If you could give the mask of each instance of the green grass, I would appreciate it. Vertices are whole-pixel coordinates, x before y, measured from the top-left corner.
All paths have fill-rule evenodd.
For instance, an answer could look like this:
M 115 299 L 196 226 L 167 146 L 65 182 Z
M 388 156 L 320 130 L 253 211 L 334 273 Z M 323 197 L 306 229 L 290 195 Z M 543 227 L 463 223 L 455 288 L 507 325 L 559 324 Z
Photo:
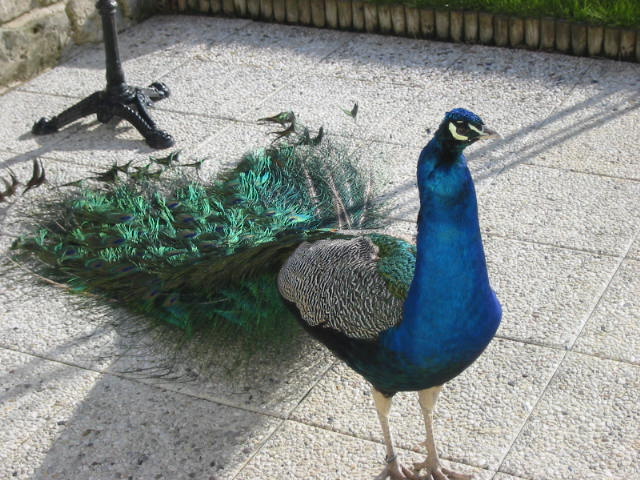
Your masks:
M 471 10 L 523 16 L 544 16 L 610 26 L 620 26 L 640 28 L 640 0 L 399 0 L 404 4 L 415 7 L 460 10 Z M 372 0 L 381 3 L 399 3 L 393 0 Z

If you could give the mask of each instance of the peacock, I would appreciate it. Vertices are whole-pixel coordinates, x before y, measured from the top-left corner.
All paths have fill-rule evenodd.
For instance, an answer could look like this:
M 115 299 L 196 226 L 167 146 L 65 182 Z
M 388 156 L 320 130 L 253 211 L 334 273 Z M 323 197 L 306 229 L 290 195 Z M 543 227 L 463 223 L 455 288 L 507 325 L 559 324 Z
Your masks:
M 276 143 L 246 155 L 239 164 L 209 184 L 181 179 L 158 181 L 164 167 L 113 166 L 111 175 L 97 177 L 100 187 L 83 185 L 54 204 L 49 201 L 45 217 L 39 212 L 39 229 L 15 242 L 13 262 L 72 292 L 106 300 L 188 335 L 210 331 L 212 341 L 241 336 L 250 339 L 286 337 L 297 324 L 370 382 L 386 448 L 385 468 L 376 479 L 415 480 L 422 478 L 437 480 L 472 478 L 444 468 L 439 460 L 432 427 L 432 413 L 442 386 L 472 364 L 493 338 L 501 319 L 501 307 L 489 281 L 479 225 L 474 184 L 462 150 L 475 142 L 497 136 L 477 115 L 460 107 L 446 113 L 441 124 L 418 158 L 417 175 L 420 204 L 416 244 L 378 232 L 384 215 L 373 200 L 375 183 L 370 174 L 352 159 L 353 150 L 340 149 L 321 129 L 314 137 L 288 112 L 263 120 L 279 123 L 285 128 Z M 388 418 L 394 393 L 416 390 L 426 429 L 426 460 L 410 469 L 400 463 L 395 452 Z

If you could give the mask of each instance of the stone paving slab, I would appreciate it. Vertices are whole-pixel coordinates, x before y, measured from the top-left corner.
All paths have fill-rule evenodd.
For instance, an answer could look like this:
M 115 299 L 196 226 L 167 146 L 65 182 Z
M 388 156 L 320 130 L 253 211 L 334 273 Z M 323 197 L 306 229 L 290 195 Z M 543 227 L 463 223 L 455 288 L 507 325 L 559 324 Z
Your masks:
M 171 55 L 182 58 L 194 56 L 207 50 L 212 46 L 225 40 L 229 35 L 247 28 L 254 23 L 249 20 L 241 19 L 194 16 L 176 16 L 156 15 L 129 29 L 119 35 L 119 44 L 122 58 L 133 58 L 151 54 Z
M 37 479 L 83 479 L 92 480 L 122 478 L 230 478 L 270 434 L 280 421 L 273 418 L 223 406 L 215 403 L 111 376 L 103 376 L 96 381 L 79 406 L 66 421 L 66 428 L 53 443 L 32 478 Z
M 206 116 L 162 111 L 156 108 L 151 110 L 151 114 L 159 128 L 169 132 L 177 143 L 169 149 L 159 151 L 148 146 L 139 132 L 128 123 L 123 121 L 112 120 L 106 124 L 102 124 L 93 117 L 89 117 L 73 124 L 74 133 L 70 134 L 53 149 L 45 153 L 44 156 L 64 161 L 72 161 L 85 168 L 77 168 L 78 174 L 86 173 L 88 167 L 94 170 L 106 170 L 115 162 L 122 164 L 132 160 L 146 159 L 150 157 L 163 157 L 176 150 L 187 150 L 194 145 L 198 145 L 212 135 L 224 129 L 227 124 L 222 120 Z M 63 131 L 52 135 L 63 135 Z
M 479 206 L 481 223 L 485 232 L 513 238 L 617 255 L 624 253 L 635 234 L 640 216 L 640 204 L 636 201 L 640 196 L 640 183 L 621 179 L 590 175 L 558 169 L 521 165 L 504 171 L 479 197 Z
M 628 257 L 633 259 L 640 260 L 640 235 L 636 235 L 636 237 L 630 248 L 629 252 L 628 253 Z M 639 232 L 637 233 L 640 233 L 640 229 Z
M 601 60 L 588 60 L 589 68 L 578 77 L 568 96 L 539 123 L 511 138 L 510 153 L 520 163 L 529 163 L 605 175 L 611 175 L 637 179 L 637 155 L 628 154 L 634 152 L 635 137 L 626 133 L 637 116 L 637 106 L 640 89 L 635 66 L 619 62 L 614 63 Z M 562 59 L 567 57 L 555 56 Z
M 192 146 L 187 152 L 188 157 L 192 159 L 205 159 L 202 176 L 206 178 L 214 178 L 220 167 L 227 168 L 232 167 L 241 159 L 243 155 L 254 150 L 267 147 L 274 137 L 269 132 L 280 130 L 279 125 L 260 125 L 256 121 L 259 117 L 254 117 L 251 121 L 245 122 L 228 120 L 224 123 L 224 127 L 196 146 Z
M 405 110 L 410 104 L 415 90 L 407 86 L 339 78 L 308 74 L 282 89 L 246 113 L 245 119 L 259 118 L 283 110 L 292 110 L 307 118 L 315 118 L 330 132 L 362 139 L 372 139 L 387 140 L 389 135 L 386 124 L 390 117 Z M 351 111 L 355 103 L 358 103 L 356 121 L 342 110 Z
M 11 478 L 24 479 L 31 478 L 57 437 L 65 430 L 67 421 L 72 417 L 75 409 L 82 404 L 86 396 L 99 376 L 96 372 L 72 367 L 15 351 L 0 348 L 0 397 L 1 401 L 0 420 L 3 426 L 0 430 L 0 477 L 7 479 Z
M 226 405 L 235 405 L 243 408 L 284 418 L 297 406 L 315 384 L 337 360 L 323 348 L 305 337 L 292 343 L 290 351 L 275 353 L 269 350 L 256 353 L 250 361 L 244 360 L 246 353 L 234 347 L 213 350 L 196 342 L 194 346 L 176 354 L 174 345 L 165 346 L 151 335 L 144 338 L 131 337 L 128 343 L 132 345 L 110 369 L 113 373 L 176 392 L 186 393 Z
M 336 479 L 369 480 L 377 476 L 383 468 L 384 447 L 380 444 L 347 435 L 343 435 L 296 422 L 287 421 L 268 441 L 263 448 L 235 478 L 266 480 L 292 478 L 314 480 L 332 480 Z M 488 480 L 492 478 L 493 472 L 462 464 L 444 461 L 449 468 L 465 473 L 473 473 L 476 480 Z M 424 455 L 398 448 L 399 458 L 409 467 L 415 462 L 424 461 Z
M 18 153 L 29 153 L 33 155 L 39 155 L 52 150 L 53 146 L 61 142 L 77 128 L 73 125 L 55 135 L 35 136 L 30 133 L 33 125 L 39 118 L 60 112 L 73 103 L 73 99 L 58 96 L 29 93 L 17 91 L 13 91 L 0 97 L 0 111 L 2 111 L 2 121 L 0 125 L 0 135 L 3 139 L 2 150 Z
M 352 78 L 375 82 L 386 82 L 412 84 L 422 88 L 435 75 L 440 75 L 456 60 L 463 57 L 468 50 L 469 46 L 432 42 L 419 42 L 404 38 L 365 34 L 351 34 L 343 47 L 337 50 L 327 57 L 317 68 L 323 72 L 341 77 Z
M 504 472 L 511 473 L 535 480 L 553 478 L 584 480 L 611 478 L 631 479 L 640 476 L 640 465 L 638 461 L 638 448 L 640 444 L 639 413 L 635 407 L 640 400 L 640 370 L 638 366 L 601 359 L 570 352 L 549 385 L 500 468 Z
M 566 114 L 554 122 L 545 123 L 541 128 L 527 136 L 528 146 L 514 151 L 514 156 L 526 158 L 527 163 L 601 175 L 613 176 L 640 181 L 640 163 L 637 152 L 640 147 L 640 139 L 632 133 L 640 121 L 640 101 L 637 93 L 625 92 L 624 94 L 599 99 L 593 104 L 580 105 L 582 94 L 575 93 L 565 100 Z M 570 105 L 581 107 L 572 112 Z M 597 96 L 587 97 L 591 103 Z M 608 142 L 603 140 L 614 138 L 616 142 Z
M 186 113 L 214 114 L 227 118 L 239 118 L 250 109 L 250 105 L 288 85 L 291 79 L 291 71 L 286 71 L 276 67 L 261 69 L 251 66 L 241 65 L 233 67 L 233 73 L 229 74 L 231 66 L 198 60 L 192 60 L 183 67 L 170 73 L 161 79 L 173 90 L 171 108 L 175 111 Z M 204 102 L 202 96 L 208 98 Z
M 106 86 L 106 80 L 104 68 L 104 54 L 99 48 L 95 47 L 83 52 L 53 69 L 20 86 L 17 90 L 28 92 L 52 94 L 72 97 L 83 98 Z M 185 64 L 187 60 L 183 57 L 174 57 L 153 52 L 148 54 L 122 60 L 122 65 L 127 83 L 133 86 L 144 87 L 156 81 L 160 81 L 165 74 L 176 69 Z M 52 116 L 60 112 L 52 111 L 42 115 L 46 116 Z M 68 100 L 68 106 L 72 105 L 78 100 Z
M 0 150 L 0 177 L 9 180 L 9 169 L 13 171 L 19 181 L 24 185 L 31 177 L 33 173 L 33 159 L 40 159 L 46 171 L 50 171 L 51 178 L 55 183 L 51 182 L 46 185 L 50 187 L 76 180 L 80 172 L 66 161 L 59 161 L 28 152 L 21 154 Z M 24 194 L 24 186 L 18 188 L 16 194 L 3 202 L 0 206 L 0 215 L 8 220 L 4 225 L 3 233 L 8 233 L 6 229 L 14 226 L 19 229 L 19 218 L 30 214 L 33 201 L 40 198 L 55 195 L 52 191 L 54 189 L 40 188 L 32 189 Z
M 251 22 L 241 29 L 236 30 L 219 42 L 210 42 L 206 48 L 188 48 L 185 53 L 199 60 L 237 66 L 254 66 L 262 68 L 273 68 L 305 70 L 312 69 L 328 55 L 337 50 L 341 50 L 344 43 L 351 39 L 352 35 L 341 31 L 312 29 L 304 27 L 292 26 L 284 29 L 278 24 Z
M 445 387 L 436 406 L 434 425 L 441 454 L 445 458 L 493 470 L 497 468 L 534 406 L 532 400 L 540 395 L 560 361 L 562 352 L 503 339 L 492 342 L 486 353 L 475 364 Z M 293 413 L 292 419 L 361 438 L 383 441 L 369 386 L 365 381 L 342 363 L 338 363 L 311 392 Z M 425 438 L 424 427 L 416 394 L 403 392 L 395 396 L 389 421 L 397 444 L 408 449 L 416 449 Z
M 601 59 L 596 59 L 589 62 L 590 67 L 582 78 L 575 85 L 574 92 L 582 94 L 585 100 L 598 94 L 605 94 L 601 96 L 615 98 L 616 95 L 625 95 L 630 92 L 636 92 L 640 91 L 640 79 L 637 74 L 639 65 L 625 62 L 611 62 Z
M 620 266 L 591 317 L 575 343 L 574 350 L 600 356 L 629 362 L 640 365 L 640 324 L 638 320 L 640 316 L 640 275 L 640 262 L 633 260 L 625 260 Z
M 29 278 L 24 275 L 6 274 L 0 281 L 0 300 L 3 306 L 3 320 L 0 326 L 0 347 L 9 348 L 93 370 L 100 371 L 104 369 L 122 353 L 121 339 L 109 325 L 114 319 L 114 312 L 103 309 L 87 307 L 63 294 L 43 285 L 36 288 L 26 286 Z M 42 327 L 46 321 L 46 328 Z
M 442 117 L 442 112 L 463 106 L 477 112 L 490 112 L 490 117 L 485 119 L 488 125 L 498 131 L 503 137 L 501 141 L 477 145 L 470 149 L 479 153 L 497 148 L 504 149 L 517 142 L 524 133 L 533 128 L 558 107 L 570 93 L 573 82 L 566 82 L 567 77 L 582 78 L 589 65 L 581 59 L 567 59 L 533 53 L 524 61 L 515 61 L 521 58 L 514 50 L 498 49 L 499 55 L 492 48 L 474 46 L 463 56 L 447 67 L 446 71 L 429 77 L 416 90 L 408 108 L 391 121 L 397 134 L 394 141 L 422 146 L 425 124 L 435 131 Z
M 498 334 L 512 339 L 564 349 L 571 347 L 619 264 L 619 258 L 604 256 L 564 248 L 519 241 L 492 236 L 485 238 L 486 254 L 493 286 L 500 298 L 510 299 L 503 302 L 503 319 Z

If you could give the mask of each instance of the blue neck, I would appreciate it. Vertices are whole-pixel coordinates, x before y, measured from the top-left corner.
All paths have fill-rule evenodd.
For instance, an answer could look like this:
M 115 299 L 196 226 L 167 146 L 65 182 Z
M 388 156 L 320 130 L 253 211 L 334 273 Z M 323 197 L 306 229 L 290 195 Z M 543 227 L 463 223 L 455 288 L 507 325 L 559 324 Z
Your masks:
M 490 287 L 478 220 L 476 196 L 472 178 L 461 150 L 452 149 L 438 140 L 437 135 L 421 152 L 418 167 L 418 185 L 420 196 L 420 213 L 418 219 L 417 254 L 415 274 L 404 307 L 404 316 L 401 324 L 387 332 L 382 340 L 387 347 L 408 357 L 414 363 L 426 366 L 435 358 L 441 359 L 451 356 L 476 357 L 492 338 L 500 319 L 500 307 Z

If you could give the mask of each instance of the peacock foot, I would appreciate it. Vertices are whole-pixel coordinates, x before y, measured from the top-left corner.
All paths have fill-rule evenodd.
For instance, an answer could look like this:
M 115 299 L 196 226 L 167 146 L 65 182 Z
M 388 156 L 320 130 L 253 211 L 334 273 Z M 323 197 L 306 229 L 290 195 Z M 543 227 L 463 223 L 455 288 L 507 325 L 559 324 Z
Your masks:
M 473 475 L 459 473 L 445 468 L 441 466 L 438 460 L 434 461 L 428 458 L 426 461 L 414 464 L 414 470 L 417 474 L 422 470 L 426 470 L 426 476 L 422 476 L 416 477 L 422 480 L 472 480 Z
M 420 480 L 420 478 L 413 472 L 409 469 L 405 467 L 398 462 L 397 457 L 394 456 L 392 460 L 387 460 L 387 464 L 383 470 L 374 480 L 384 480 L 389 478 L 392 480 Z

